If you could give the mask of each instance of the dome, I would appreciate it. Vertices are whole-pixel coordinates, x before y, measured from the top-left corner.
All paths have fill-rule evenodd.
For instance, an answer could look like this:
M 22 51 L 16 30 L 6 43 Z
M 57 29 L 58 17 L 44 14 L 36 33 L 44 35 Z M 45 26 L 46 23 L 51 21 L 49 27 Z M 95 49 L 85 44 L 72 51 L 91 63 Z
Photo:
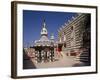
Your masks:
M 35 46 L 50 46 L 51 45 L 51 41 L 49 40 L 47 34 L 48 36 L 48 33 L 46 27 L 45 21 L 44 19 L 43 26 L 41 32 L 41 38 L 40 39 L 35 41 Z
M 48 33 L 46 28 L 44 26 L 41 31 L 41 35 L 47 35 Z
M 44 19 L 43 26 L 43 27 L 41 31 L 41 35 L 47 35 L 48 33 L 46 27 L 45 21 Z

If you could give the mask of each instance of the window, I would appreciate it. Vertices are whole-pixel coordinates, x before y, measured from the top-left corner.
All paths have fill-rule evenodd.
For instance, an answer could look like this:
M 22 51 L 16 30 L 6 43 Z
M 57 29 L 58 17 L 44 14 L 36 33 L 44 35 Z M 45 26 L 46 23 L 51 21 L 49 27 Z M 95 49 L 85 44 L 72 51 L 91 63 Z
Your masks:
M 71 26 L 71 30 L 73 30 L 73 26 Z

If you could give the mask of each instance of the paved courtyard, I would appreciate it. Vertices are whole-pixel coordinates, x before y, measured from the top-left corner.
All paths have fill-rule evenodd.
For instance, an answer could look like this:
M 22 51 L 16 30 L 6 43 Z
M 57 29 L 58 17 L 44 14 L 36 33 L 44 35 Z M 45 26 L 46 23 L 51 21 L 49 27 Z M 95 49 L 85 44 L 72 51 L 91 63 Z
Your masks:
M 71 56 L 66 56 L 66 55 L 62 53 L 62 56 L 58 57 L 60 58 L 56 57 L 55 60 L 56 61 L 50 62 L 46 62 L 38 63 L 32 58 L 31 60 L 36 67 L 37 68 L 48 68 L 61 67 L 69 67 L 73 66 L 77 64 L 79 64 L 78 66 L 82 66 L 80 64 L 83 64 L 81 62 L 77 61 L 76 62 L 76 58 Z

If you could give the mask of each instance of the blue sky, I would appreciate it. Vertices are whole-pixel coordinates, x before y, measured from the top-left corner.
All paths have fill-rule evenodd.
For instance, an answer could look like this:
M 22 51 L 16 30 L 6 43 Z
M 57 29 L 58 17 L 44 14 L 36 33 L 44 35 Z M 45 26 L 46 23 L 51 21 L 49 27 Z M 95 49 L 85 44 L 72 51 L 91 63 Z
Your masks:
M 55 12 L 41 11 L 35 11 L 27 10 L 23 10 L 23 44 L 24 44 L 23 46 L 25 47 L 30 45 L 34 45 L 32 43 L 36 40 L 40 39 L 41 35 L 40 34 L 42 27 L 43 21 L 45 18 L 46 26 L 46 27 L 48 31 L 48 36 L 50 39 L 50 35 L 53 33 L 56 41 L 57 39 L 58 32 L 57 31 L 63 24 L 69 22 L 67 21 L 72 19 L 72 16 L 76 16 L 78 14 L 74 13 L 62 12 Z

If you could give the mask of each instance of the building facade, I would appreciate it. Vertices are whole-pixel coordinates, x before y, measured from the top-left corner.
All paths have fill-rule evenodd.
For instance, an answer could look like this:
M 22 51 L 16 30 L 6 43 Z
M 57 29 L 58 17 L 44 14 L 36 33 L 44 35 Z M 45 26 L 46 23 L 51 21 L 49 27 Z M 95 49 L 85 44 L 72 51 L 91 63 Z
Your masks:
M 91 41 L 90 37 L 91 39 L 91 35 L 90 28 L 91 30 L 90 25 L 91 27 L 90 22 L 90 14 L 77 14 L 77 16 L 72 18 L 72 20 L 70 21 L 67 22 L 69 23 L 65 23 L 58 31 L 58 42 L 59 40 L 58 46 L 60 46 L 61 50 L 68 56 L 76 56 L 81 54 L 83 50 L 87 50 L 87 54 L 90 54 L 90 45 Z

